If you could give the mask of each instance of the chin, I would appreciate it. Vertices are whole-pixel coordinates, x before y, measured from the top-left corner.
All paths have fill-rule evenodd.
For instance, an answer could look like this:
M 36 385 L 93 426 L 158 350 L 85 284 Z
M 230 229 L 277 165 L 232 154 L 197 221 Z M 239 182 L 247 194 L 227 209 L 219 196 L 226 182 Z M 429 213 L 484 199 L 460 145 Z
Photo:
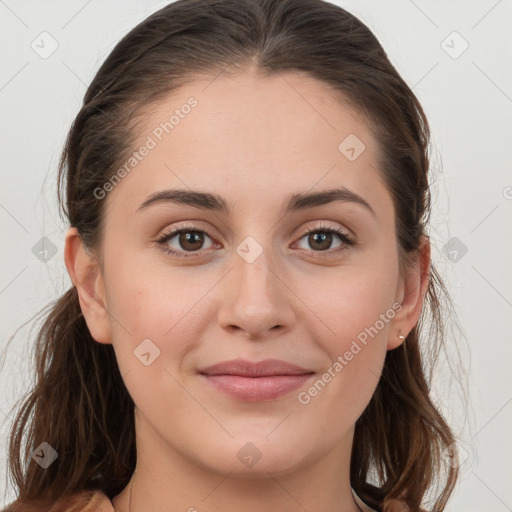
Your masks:
M 203 452 L 200 456 L 203 466 L 207 466 L 211 470 L 224 474 L 230 474 L 230 478 L 245 479 L 264 479 L 269 477 L 269 473 L 274 474 L 279 473 L 284 474 L 292 472 L 300 468 L 304 463 L 308 453 L 305 443 L 298 440 L 294 441 L 287 435 L 288 444 L 282 436 L 276 436 L 272 443 L 266 436 L 267 432 L 256 435 L 246 435 L 242 437 L 236 436 L 226 444 L 216 444 L 214 449 L 207 454 Z

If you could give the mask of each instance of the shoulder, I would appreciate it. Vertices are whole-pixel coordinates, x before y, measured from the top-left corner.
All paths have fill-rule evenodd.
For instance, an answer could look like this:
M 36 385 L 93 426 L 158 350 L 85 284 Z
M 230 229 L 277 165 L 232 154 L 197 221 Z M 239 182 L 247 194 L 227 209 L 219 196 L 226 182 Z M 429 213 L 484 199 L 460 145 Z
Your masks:
M 66 498 L 61 502 L 57 502 L 48 512 L 115 512 L 111 500 L 101 491 L 95 490 L 93 491 L 82 491 L 74 494 Z
M 382 508 L 382 512 L 412 512 L 410 508 L 405 501 L 397 499 L 391 499 L 385 501 Z M 429 512 L 422 508 L 419 508 L 416 512 Z
M 80 491 L 68 496 L 62 497 L 55 502 L 49 503 L 42 500 L 37 500 L 27 503 L 22 503 L 18 501 L 13 502 L 1 512 L 115 512 L 111 501 L 102 491 L 96 490 L 88 490 L 86 491 Z

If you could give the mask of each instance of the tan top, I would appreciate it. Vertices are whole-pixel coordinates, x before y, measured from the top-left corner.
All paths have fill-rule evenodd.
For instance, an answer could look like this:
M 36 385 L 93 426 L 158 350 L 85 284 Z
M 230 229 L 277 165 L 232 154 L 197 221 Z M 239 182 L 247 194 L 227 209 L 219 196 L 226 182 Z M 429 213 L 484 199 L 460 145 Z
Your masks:
M 84 496 L 84 500 L 77 498 L 79 502 L 77 506 L 61 512 L 115 512 L 111 501 L 102 491 L 96 491 L 91 494 L 89 493 L 82 493 Z

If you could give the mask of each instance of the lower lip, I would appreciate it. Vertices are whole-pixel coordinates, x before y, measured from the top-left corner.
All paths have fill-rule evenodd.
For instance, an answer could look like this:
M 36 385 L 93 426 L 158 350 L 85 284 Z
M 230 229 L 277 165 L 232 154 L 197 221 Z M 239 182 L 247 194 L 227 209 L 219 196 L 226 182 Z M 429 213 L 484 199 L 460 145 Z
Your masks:
M 298 388 L 311 378 L 315 374 L 309 373 L 310 374 L 292 375 L 281 375 L 258 377 L 247 377 L 231 375 L 203 375 L 209 383 L 222 392 L 235 398 L 246 401 L 262 401 L 274 399 L 286 394 Z

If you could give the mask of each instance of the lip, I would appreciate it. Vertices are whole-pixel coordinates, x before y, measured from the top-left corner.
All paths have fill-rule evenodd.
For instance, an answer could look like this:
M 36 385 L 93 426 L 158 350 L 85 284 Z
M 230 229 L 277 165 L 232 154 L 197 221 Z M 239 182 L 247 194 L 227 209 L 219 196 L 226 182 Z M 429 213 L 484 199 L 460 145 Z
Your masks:
M 256 362 L 239 359 L 226 361 L 198 370 L 207 382 L 218 390 L 237 399 L 248 401 L 261 401 L 272 400 L 288 393 L 302 385 L 314 375 L 313 371 L 301 367 L 281 360 L 272 359 Z

